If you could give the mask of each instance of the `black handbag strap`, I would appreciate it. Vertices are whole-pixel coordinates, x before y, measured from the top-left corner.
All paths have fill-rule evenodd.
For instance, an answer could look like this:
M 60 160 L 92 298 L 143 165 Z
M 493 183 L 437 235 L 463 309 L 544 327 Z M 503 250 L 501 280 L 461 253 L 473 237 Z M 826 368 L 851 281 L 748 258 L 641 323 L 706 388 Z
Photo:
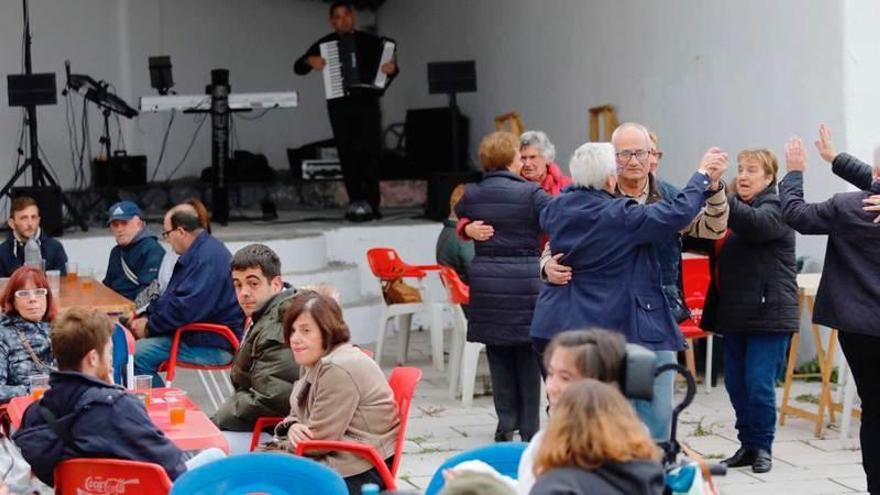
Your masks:
M 76 446 L 69 429 L 62 428 L 58 423 L 57 418 L 51 410 L 41 404 L 38 404 L 40 414 L 52 430 L 61 438 L 64 443 L 64 445 L 69 447 L 78 455 L 82 455 L 85 453 Z

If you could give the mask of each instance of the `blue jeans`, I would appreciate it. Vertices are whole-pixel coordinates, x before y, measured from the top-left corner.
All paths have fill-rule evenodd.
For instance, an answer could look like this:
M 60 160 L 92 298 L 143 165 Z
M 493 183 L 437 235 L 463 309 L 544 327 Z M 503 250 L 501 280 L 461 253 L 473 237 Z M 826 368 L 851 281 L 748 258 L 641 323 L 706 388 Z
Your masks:
M 632 402 L 638 416 L 648 429 L 655 442 L 670 441 L 673 403 L 673 396 L 675 373 L 668 371 L 655 378 L 654 383 L 652 401 L 636 400 Z M 677 353 L 673 351 L 655 351 L 658 367 L 667 364 L 677 362 Z
M 134 359 L 136 375 L 149 374 L 153 376 L 153 387 L 164 387 L 164 382 L 157 372 L 159 366 L 169 358 L 173 337 L 169 336 L 161 336 L 142 339 L 137 341 Z M 205 365 L 223 365 L 232 361 L 233 356 L 228 350 L 211 347 L 201 347 L 191 346 L 181 341 L 178 354 L 178 362 L 184 362 Z
M 728 333 L 723 336 L 724 368 L 724 382 L 736 415 L 736 426 L 739 441 L 746 449 L 762 449 L 770 452 L 775 433 L 776 413 L 776 401 L 775 384 L 778 366 L 784 358 L 790 335 L 790 333 Z

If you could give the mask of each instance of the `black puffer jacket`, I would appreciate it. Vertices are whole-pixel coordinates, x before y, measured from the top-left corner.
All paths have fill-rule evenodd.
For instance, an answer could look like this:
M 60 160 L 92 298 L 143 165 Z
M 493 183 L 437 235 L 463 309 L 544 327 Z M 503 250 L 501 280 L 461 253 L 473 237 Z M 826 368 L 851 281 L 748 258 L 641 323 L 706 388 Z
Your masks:
M 764 332 L 793 332 L 799 328 L 798 290 L 796 278 L 795 233 L 783 220 L 781 206 L 775 185 L 771 185 L 747 203 L 734 196 L 730 198 L 729 234 L 719 252 L 717 248 L 710 250 L 712 280 L 702 316 L 701 327 L 706 330 L 721 333 Z
M 468 341 L 479 342 L 490 345 L 512 345 L 529 343 L 529 329 L 540 286 L 538 261 L 541 250 L 539 243 L 541 232 L 538 219 L 540 212 L 551 198 L 536 184 L 527 181 L 509 171 L 488 172 L 480 183 L 468 185 L 462 199 L 456 207 L 456 215 L 482 221 L 494 227 L 494 236 L 486 242 L 475 242 L 475 256 L 469 268 L 470 292 L 470 305 L 468 317 Z

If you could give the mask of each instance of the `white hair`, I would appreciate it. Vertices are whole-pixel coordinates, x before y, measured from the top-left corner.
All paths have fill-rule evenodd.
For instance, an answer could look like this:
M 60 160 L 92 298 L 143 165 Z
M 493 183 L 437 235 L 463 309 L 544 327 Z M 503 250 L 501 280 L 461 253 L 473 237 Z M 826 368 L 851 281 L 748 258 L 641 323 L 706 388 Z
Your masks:
M 569 169 L 571 173 L 574 185 L 599 189 L 603 189 L 609 176 L 616 175 L 616 164 L 614 147 L 610 143 L 604 142 L 589 142 L 580 146 L 573 154 L 569 164 Z
M 611 138 L 611 142 L 615 147 L 618 139 L 619 133 L 625 130 L 632 129 L 638 130 L 644 135 L 645 141 L 645 149 L 650 150 L 652 146 L 652 142 L 649 131 L 644 125 L 633 122 L 627 122 L 619 125 L 613 132 Z
M 538 130 L 527 130 L 520 135 L 520 147 L 535 146 L 544 158 L 549 161 L 554 161 L 556 152 L 555 147 L 545 132 Z

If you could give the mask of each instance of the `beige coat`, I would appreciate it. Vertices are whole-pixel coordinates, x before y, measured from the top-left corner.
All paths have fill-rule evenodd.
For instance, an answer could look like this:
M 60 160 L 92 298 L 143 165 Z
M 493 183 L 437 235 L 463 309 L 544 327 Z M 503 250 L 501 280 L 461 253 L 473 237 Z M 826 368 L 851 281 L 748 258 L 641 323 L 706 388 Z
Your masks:
M 373 446 L 384 460 L 393 456 L 400 426 L 397 406 L 387 380 L 378 365 L 360 350 L 347 343 L 338 346 L 320 360 L 315 366 L 301 368 L 301 378 L 294 384 L 290 399 L 291 413 L 282 424 L 302 423 L 310 429 L 316 440 L 337 440 L 357 442 Z M 327 451 L 310 453 L 345 477 L 355 476 L 374 467 L 362 458 L 351 453 Z

